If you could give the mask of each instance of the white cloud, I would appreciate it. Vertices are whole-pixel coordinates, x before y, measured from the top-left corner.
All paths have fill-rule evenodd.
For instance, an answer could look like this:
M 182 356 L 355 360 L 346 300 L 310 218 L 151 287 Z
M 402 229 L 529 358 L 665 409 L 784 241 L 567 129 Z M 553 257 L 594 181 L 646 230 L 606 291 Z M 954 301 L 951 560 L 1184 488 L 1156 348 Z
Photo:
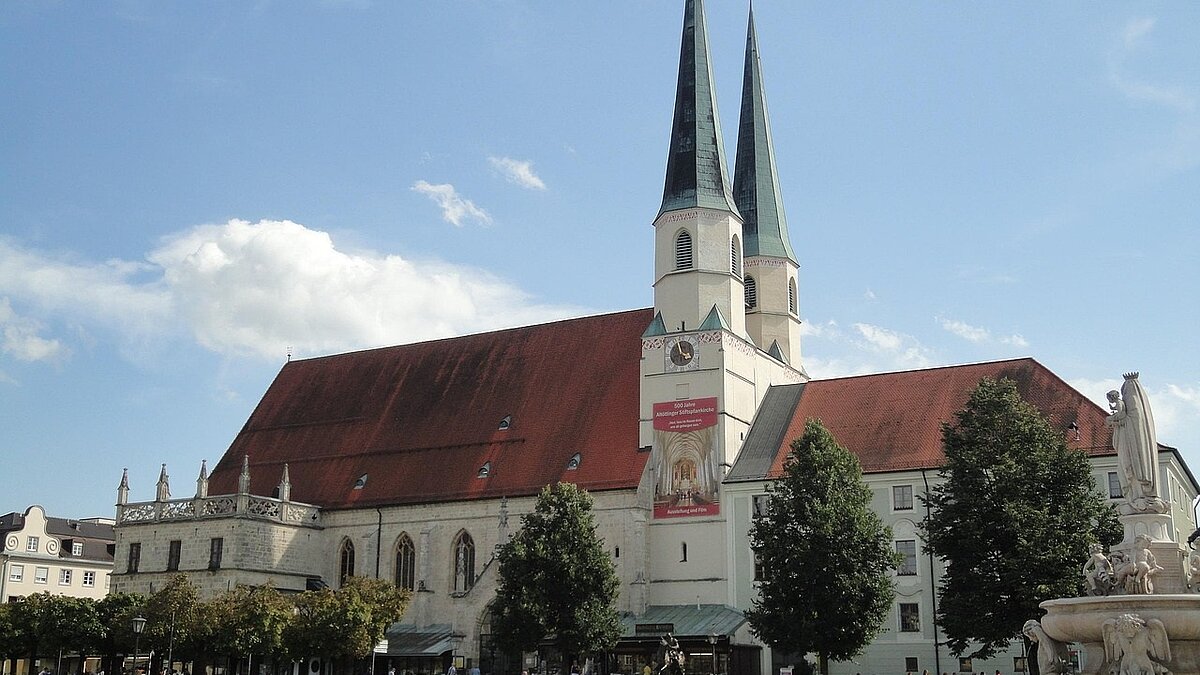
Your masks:
M 972 342 L 982 342 L 990 339 L 990 334 L 986 329 L 975 327 L 960 321 L 941 318 L 938 321 L 944 329 L 953 334 Z
M 420 261 L 371 252 L 339 251 L 328 234 L 293 222 L 233 220 L 223 224 L 199 226 L 170 236 L 146 256 L 149 262 L 73 263 L 0 243 L 0 292 L 64 323 L 108 329 L 128 341 L 161 340 L 182 333 L 217 354 L 281 359 L 289 345 L 298 356 L 410 342 L 534 323 L 579 314 L 576 308 L 540 305 L 521 290 L 483 270 L 436 261 Z
M 1145 81 L 1127 72 L 1126 62 L 1132 53 L 1136 51 L 1153 31 L 1157 20 L 1149 17 L 1131 19 L 1127 22 L 1122 32 L 1121 46 L 1110 53 L 1108 68 L 1109 81 L 1121 94 L 1132 100 L 1143 101 L 1187 112 L 1196 110 L 1197 94 L 1183 86 L 1157 84 Z
M 969 341 L 978 344 L 996 342 L 1025 349 L 1029 345 L 1028 341 L 1019 334 L 1004 336 L 993 336 L 988 329 L 974 326 L 958 320 L 941 317 L 935 317 L 943 329 L 950 333 Z
M 897 351 L 901 346 L 904 338 L 901 334 L 891 330 L 869 324 L 857 323 L 852 325 L 864 339 L 875 349 L 883 351 Z
M 876 295 L 869 287 L 864 294 L 864 299 L 869 301 L 873 301 L 877 299 Z
M 38 321 L 17 315 L 12 308 L 9 297 L 0 297 L 0 353 L 7 354 L 18 360 L 27 362 L 55 360 L 66 356 L 70 353 L 59 340 L 43 338 L 39 334 L 44 328 Z
M 432 184 L 421 180 L 414 183 L 411 189 L 427 196 L 441 208 L 443 219 L 457 226 L 462 226 L 465 220 L 474 220 L 487 226 L 492 223 L 492 217 L 484 210 L 478 207 L 471 201 L 460 196 L 452 184 Z
M 542 179 L 534 173 L 531 160 L 518 160 L 507 157 L 492 157 L 488 158 L 489 163 L 497 170 L 510 182 L 528 189 L 545 190 L 546 186 Z
M 829 320 L 823 323 L 809 322 L 807 321 L 800 324 L 800 335 L 803 337 L 813 337 L 832 338 L 837 337 L 840 333 L 839 326 L 835 320 Z

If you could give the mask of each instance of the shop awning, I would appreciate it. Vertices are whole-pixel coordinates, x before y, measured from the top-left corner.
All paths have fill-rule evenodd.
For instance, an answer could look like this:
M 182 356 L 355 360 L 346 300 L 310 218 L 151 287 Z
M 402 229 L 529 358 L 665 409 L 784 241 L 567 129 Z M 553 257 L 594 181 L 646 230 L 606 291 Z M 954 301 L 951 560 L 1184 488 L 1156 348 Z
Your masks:
M 705 637 L 712 634 L 724 637 L 730 636 L 747 621 L 741 611 L 725 605 L 707 604 L 689 604 L 685 605 L 648 606 L 644 614 L 636 616 L 628 615 L 622 617 L 622 640 L 648 638 L 657 639 L 666 633 L 671 631 L 678 639 L 686 636 Z
M 439 624 L 422 627 L 418 627 L 412 624 L 397 624 L 392 625 L 387 631 L 385 636 L 386 650 L 379 650 L 378 653 L 385 653 L 390 656 L 431 657 L 439 656 L 452 650 L 455 641 L 461 639 L 462 635 L 456 635 L 449 624 Z

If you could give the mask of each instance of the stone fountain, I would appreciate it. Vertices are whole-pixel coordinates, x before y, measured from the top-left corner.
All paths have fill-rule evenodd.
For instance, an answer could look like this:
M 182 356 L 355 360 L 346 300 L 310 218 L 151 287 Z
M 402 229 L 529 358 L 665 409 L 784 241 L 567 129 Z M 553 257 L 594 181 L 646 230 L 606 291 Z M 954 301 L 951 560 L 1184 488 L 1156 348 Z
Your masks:
M 1136 373 L 1127 373 L 1121 390 L 1107 393 L 1112 412 L 1107 421 L 1113 432 L 1113 445 L 1117 453 L 1123 500 L 1119 507 L 1125 538 L 1106 555 L 1097 544 L 1082 569 L 1090 596 L 1051 600 L 1041 603 L 1046 616 L 1026 622 L 1024 634 L 1038 643 L 1038 663 L 1041 674 L 1072 672 L 1067 664 L 1065 643 L 1079 643 L 1084 649 L 1084 675 L 1200 675 L 1200 553 L 1189 550 L 1200 534 L 1200 528 L 1188 539 L 1187 546 L 1175 541 L 1168 504 L 1161 496 L 1158 465 L 1158 446 L 1150 406 Z

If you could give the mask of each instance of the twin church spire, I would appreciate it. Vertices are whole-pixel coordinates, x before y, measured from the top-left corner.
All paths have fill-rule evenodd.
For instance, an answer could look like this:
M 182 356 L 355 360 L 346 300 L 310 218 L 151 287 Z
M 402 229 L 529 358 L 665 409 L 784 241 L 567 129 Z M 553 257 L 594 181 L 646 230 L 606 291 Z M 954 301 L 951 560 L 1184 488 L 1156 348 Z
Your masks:
M 686 0 L 676 97 L 662 204 L 656 222 L 656 260 L 655 305 L 669 331 L 694 326 L 714 308 L 729 319 L 730 329 L 751 339 L 760 349 L 799 366 L 799 326 L 796 285 L 798 265 L 789 237 L 777 173 L 760 65 L 753 9 L 749 13 L 742 97 L 732 185 L 729 181 L 708 48 L 707 26 L 702 0 Z

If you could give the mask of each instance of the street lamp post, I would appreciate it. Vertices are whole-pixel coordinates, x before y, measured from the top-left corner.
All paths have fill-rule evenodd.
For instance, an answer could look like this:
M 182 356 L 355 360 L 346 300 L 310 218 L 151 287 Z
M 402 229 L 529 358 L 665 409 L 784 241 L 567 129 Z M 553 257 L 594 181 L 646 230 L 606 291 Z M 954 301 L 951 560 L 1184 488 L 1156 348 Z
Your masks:
M 717 663 L 717 655 L 716 646 L 719 638 L 715 632 L 710 632 L 708 639 L 711 648 L 712 666 L 712 671 L 713 675 L 717 673 L 718 666 Z
M 134 675 L 136 675 L 138 655 L 139 655 L 140 637 L 146 624 L 147 620 L 139 615 L 132 620 L 132 628 L 135 635 L 135 648 L 133 668 Z

